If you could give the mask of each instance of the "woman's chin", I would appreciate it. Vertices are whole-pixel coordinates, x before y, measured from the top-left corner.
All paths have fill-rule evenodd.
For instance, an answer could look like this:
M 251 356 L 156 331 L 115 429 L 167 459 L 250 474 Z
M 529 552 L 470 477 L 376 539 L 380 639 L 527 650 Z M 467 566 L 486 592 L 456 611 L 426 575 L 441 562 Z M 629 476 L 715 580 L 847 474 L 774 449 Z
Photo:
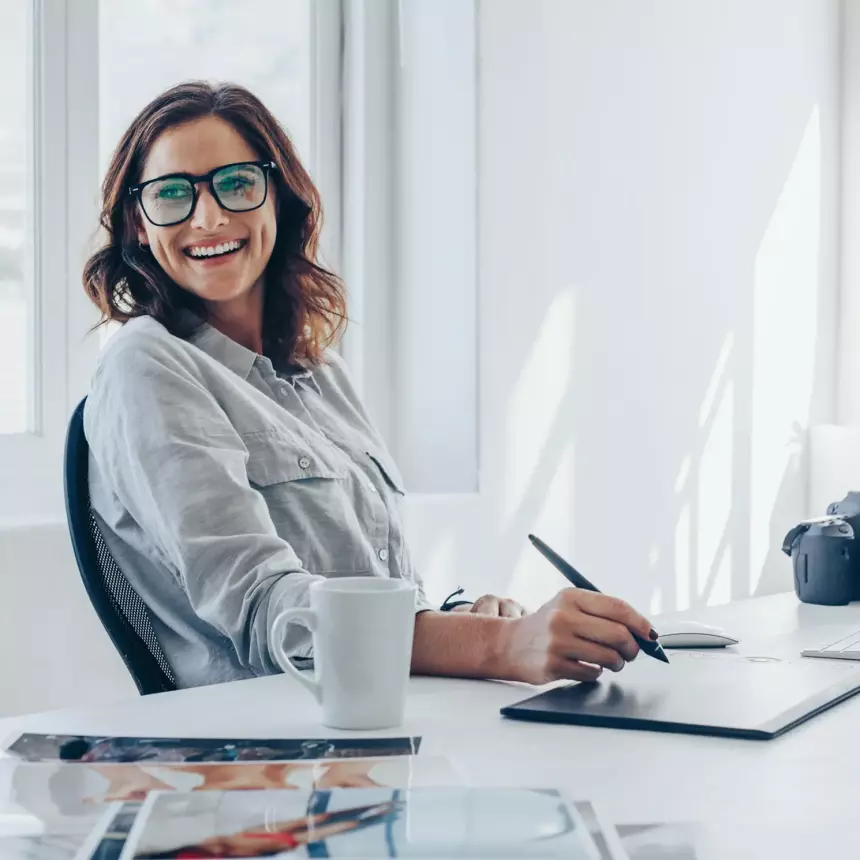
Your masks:
M 215 305 L 232 303 L 242 299 L 250 293 L 253 285 L 244 285 L 237 289 L 235 280 L 223 283 L 209 283 L 196 285 L 190 291 L 206 302 Z

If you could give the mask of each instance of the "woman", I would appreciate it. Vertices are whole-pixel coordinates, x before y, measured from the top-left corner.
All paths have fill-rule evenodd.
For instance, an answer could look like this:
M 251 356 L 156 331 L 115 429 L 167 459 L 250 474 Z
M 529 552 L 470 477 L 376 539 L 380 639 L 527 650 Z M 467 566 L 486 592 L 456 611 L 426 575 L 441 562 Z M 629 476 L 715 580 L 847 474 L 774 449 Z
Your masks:
M 103 350 L 85 410 L 85 430 L 91 447 L 90 486 L 93 508 L 109 549 L 152 613 L 154 629 L 181 687 L 278 672 L 267 643 L 274 619 L 287 607 L 307 604 L 309 585 L 322 577 L 350 575 L 400 577 L 416 583 L 419 594 L 412 662 L 414 672 L 543 682 L 559 678 L 595 680 L 604 666 L 617 671 L 639 651 L 630 631 L 655 636 L 648 622 L 624 603 L 607 596 L 567 589 L 532 615 L 513 602 L 487 596 L 452 613 L 432 611 L 404 542 L 399 506 L 403 481 L 354 390 L 342 359 L 332 349 L 347 319 L 343 284 L 316 261 L 322 210 L 318 195 L 284 131 L 261 102 L 241 87 L 194 82 L 173 87 L 144 108 L 122 137 L 104 180 L 102 217 L 106 243 L 85 265 L 84 286 L 104 317 L 124 324 Z M 287 651 L 296 660 L 312 656 L 310 635 L 296 624 L 288 632 Z

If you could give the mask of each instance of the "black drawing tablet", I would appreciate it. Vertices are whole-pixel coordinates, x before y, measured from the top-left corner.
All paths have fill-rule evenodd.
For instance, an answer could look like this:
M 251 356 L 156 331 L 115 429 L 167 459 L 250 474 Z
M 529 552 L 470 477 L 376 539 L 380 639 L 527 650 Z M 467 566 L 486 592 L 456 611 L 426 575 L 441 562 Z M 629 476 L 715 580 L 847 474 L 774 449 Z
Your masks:
M 763 739 L 772 739 L 860 691 L 860 663 L 804 658 L 785 660 L 763 657 L 747 657 L 732 653 L 671 651 L 669 666 L 642 655 L 617 675 L 605 671 L 597 683 L 560 686 L 501 709 L 502 716 L 528 720 L 605 727 Z

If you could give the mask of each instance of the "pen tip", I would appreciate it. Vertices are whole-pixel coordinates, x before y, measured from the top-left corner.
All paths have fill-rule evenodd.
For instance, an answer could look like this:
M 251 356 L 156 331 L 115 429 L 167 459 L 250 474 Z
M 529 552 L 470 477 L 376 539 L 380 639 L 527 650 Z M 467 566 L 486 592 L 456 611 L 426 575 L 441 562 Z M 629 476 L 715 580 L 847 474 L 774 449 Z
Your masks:
M 661 647 L 659 650 L 655 652 L 655 656 L 662 661 L 668 664 L 670 662 L 668 657 L 665 652 Z
M 532 542 L 536 541 L 535 540 L 535 537 L 532 533 L 528 534 L 528 539 Z

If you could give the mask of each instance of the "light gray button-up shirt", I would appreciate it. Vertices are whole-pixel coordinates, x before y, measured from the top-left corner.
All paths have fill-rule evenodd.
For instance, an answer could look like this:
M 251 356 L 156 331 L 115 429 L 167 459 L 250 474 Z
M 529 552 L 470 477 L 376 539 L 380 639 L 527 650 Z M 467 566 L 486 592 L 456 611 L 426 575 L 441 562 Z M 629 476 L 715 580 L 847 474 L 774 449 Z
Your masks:
M 106 542 L 120 568 L 151 611 L 154 629 L 180 686 L 193 686 L 280 672 L 268 648 L 272 623 L 285 608 L 308 605 L 309 586 L 319 578 L 360 575 L 404 578 L 418 584 L 418 609 L 430 609 L 405 545 L 399 503 L 404 491 L 399 472 L 354 391 L 341 357 L 329 350 L 326 364 L 312 371 L 277 371 L 270 361 L 204 324 L 187 340 L 172 335 L 151 317 L 133 319 L 111 338 L 99 361 L 85 410 L 85 432 L 91 448 L 89 479 L 92 505 Z M 297 659 L 312 657 L 310 635 L 300 625 L 288 625 L 287 652 Z

